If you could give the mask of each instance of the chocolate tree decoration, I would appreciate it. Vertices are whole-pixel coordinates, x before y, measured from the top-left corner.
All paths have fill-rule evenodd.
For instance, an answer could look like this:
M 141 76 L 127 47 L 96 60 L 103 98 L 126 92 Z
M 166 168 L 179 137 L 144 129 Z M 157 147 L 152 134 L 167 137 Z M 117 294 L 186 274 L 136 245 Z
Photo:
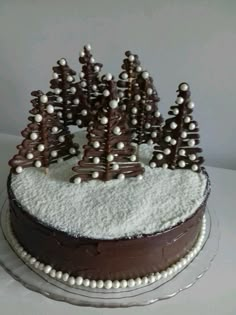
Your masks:
M 135 149 L 131 143 L 130 134 L 126 121 L 126 117 L 118 105 L 118 96 L 116 87 L 116 83 L 112 80 L 110 76 L 106 76 L 107 80 L 105 83 L 104 89 L 110 93 L 103 93 L 101 100 L 101 105 L 98 110 L 93 124 L 89 125 L 87 137 L 88 141 L 87 145 L 84 146 L 84 155 L 78 166 L 73 167 L 73 169 L 77 174 L 71 178 L 71 182 L 77 183 L 94 179 L 98 179 L 103 181 L 107 181 L 115 178 L 122 179 L 126 177 L 138 177 L 140 180 L 144 171 L 135 154 L 134 155 Z
M 77 73 L 69 67 L 66 59 L 63 58 L 57 61 L 58 66 L 53 67 L 53 78 L 50 82 L 50 86 L 53 90 L 53 93 L 51 93 L 51 96 L 55 96 L 53 100 L 54 100 L 53 104 L 58 115 L 61 121 L 63 122 L 64 126 L 73 125 L 76 123 L 74 118 L 77 111 L 78 104 L 72 100 L 74 99 L 73 94 L 77 91 L 74 82 L 75 80 L 74 75 Z
M 19 150 L 17 154 L 9 161 L 9 165 L 12 167 L 12 171 L 17 174 L 21 173 L 24 168 L 33 166 L 38 168 L 41 167 L 45 167 L 45 171 L 47 174 L 47 169 L 51 163 L 67 159 L 78 154 L 78 145 L 72 143 L 73 134 L 72 136 L 67 128 L 62 124 L 54 110 L 54 106 L 48 103 L 48 96 L 41 91 L 35 91 L 30 94 L 35 97 L 31 102 L 34 107 L 29 111 L 31 115 L 28 119 L 30 122 L 22 132 L 22 136 L 25 138 L 21 144 L 17 146 Z
M 94 107 L 94 103 L 96 102 L 97 97 L 100 93 L 101 86 L 101 81 L 99 76 L 101 69 L 103 65 L 101 63 L 97 63 L 91 53 L 91 45 L 86 45 L 80 54 L 79 61 L 82 65 L 82 70 L 80 73 L 80 81 L 78 84 L 82 90 L 84 95 L 84 100 L 82 99 L 83 102 L 82 107 L 83 108 L 79 107 L 78 115 L 82 115 L 84 118 L 83 120 L 85 124 L 91 121 L 92 117 L 95 113 Z
M 201 170 L 201 165 L 204 161 L 203 157 L 197 155 L 202 152 L 201 148 L 196 147 L 199 143 L 199 131 L 197 122 L 193 120 L 192 113 L 194 105 L 190 98 L 191 93 L 188 84 L 184 82 L 180 84 L 177 91 L 178 95 L 175 104 L 169 108 L 171 109 L 168 113 L 174 117 L 167 119 L 163 131 L 161 138 L 158 143 L 154 148 L 154 153 L 150 163 L 151 168 L 158 167 L 176 169 L 174 168 L 189 169 L 198 172 Z
M 120 80 L 118 80 L 117 85 L 120 89 L 119 94 L 121 101 L 121 106 L 122 110 L 126 111 L 127 110 L 128 111 L 130 107 L 130 103 L 132 102 L 132 92 L 138 75 L 142 70 L 138 56 L 139 55 L 133 54 L 129 51 L 126 51 L 125 54 L 126 58 L 124 60 L 123 58 L 123 63 L 121 67 L 123 70 L 120 74 L 119 76 Z
M 157 141 L 163 123 L 163 119 L 158 109 L 158 105 L 159 99 L 158 95 L 153 85 L 152 79 L 147 71 L 144 71 L 138 75 L 136 81 L 131 98 L 131 106 L 129 114 L 132 133 L 132 141 L 138 144 L 146 143 L 151 144 L 155 141 Z

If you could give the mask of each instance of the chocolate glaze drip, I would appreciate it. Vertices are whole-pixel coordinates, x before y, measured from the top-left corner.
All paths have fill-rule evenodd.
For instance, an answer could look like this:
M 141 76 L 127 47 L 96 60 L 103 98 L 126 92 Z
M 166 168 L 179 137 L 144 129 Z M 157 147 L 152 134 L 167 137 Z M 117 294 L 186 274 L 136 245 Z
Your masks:
M 204 213 L 207 200 L 209 193 L 209 188 L 207 188 L 204 202 L 191 217 L 184 222 L 177 225 L 163 232 L 150 235 L 144 235 L 131 238 L 117 239 L 112 240 L 92 239 L 81 237 L 73 237 L 63 232 L 58 231 L 41 223 L 35 218 L 24 211 L 22 207 L 17 201 L 11 189 L 11 177 L 8 178 L 8 190 L 10 206 L 11 222 L 13 230 L 19 242 L 25 249 L 28 252 L 38 260 L 55 268 L 74 276 L 80 275 L 85 278 L 98 280 L 103 279 L 117 280 L 133 278 L 144 276 L 149 273 L 161 271 L 165 269 L 186 255 L 194 245 L 198 237 L 201 227 L 202 217 Z
M 145 171 L 137 160 L 133 162 L 129 160 L 136 159 L 136 156 L 134 155 L 135 149 L 132 145 L 128 128 L 124 114 L 118 106 L 118 98 L 115 80 L 108 80 L 104 82 L 104 90 L 110 91 L 108 96 L 102 96 L 98 111 L 93 124 L 89 125 L 87 137 L 88 139 L 88 144 L 84 146 L 84 155 L 78 166 L 73 167 L 73 170 L 78 174 L 71 178 L 71 182 L 74 182 L 78 178 L 81 180 L 99 179 L 105 181 L 117 178 L 121 174 L 126 177 L 137 176 Z M 114 102 L 114 109 L 111 105 L 111 102 Z

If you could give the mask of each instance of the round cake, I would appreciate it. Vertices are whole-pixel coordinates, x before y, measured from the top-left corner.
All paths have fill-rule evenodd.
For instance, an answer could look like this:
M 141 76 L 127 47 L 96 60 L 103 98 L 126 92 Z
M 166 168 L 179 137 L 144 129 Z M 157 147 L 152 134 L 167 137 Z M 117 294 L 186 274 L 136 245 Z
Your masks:
M 160 272 L 174 264 L 191 251 L 198 239 L 201 229 L 202 221 L 209 192 L 209 181 L 206 173 L 195 173 L 189 170 L 169 170 L 157 169 L 153 170 L 146 166 L 143 180 L 132 178 L 125 181 L 115 180 L 107 183 L 92 181 L 79 185 L 65 182 L 72 173 L 71 167 L 76 163 L 76 157 L 67 161 L 52 165 L 48 177 L 41 169 L 29 168 L 19 175 L 10 174 L 8 183 L 11 222 L 14 235 L 27 253 L 46 266 L 51 266 L 52 270 L 59 271 L 70 276 L 93 280 L 118 280 L 142 277 L 151 273 Z M 146 145 L 143 145 L 140 154 L 140 160 L 145 164 L 152 149 Z

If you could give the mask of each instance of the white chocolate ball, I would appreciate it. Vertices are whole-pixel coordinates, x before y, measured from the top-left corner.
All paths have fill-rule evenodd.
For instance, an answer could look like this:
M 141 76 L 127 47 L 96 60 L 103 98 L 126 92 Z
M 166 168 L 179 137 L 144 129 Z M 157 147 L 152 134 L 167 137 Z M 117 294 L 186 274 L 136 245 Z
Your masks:
M 72 82 L 73 80 L 73 78 L 70 74 L 68 77 L 67 75 L 67 80 L 68 82 Z
M 131 154 L 130 159 L 132 162 L 136 161 L 136 155 L 132 155 Z
M 145 70 L 142 74 L 142 78 L 144 79 L 148 79 L 149 77 L 149 73 L 146 71 Z
M 34 155 L 32 153 L 28 153 L 26 156 L 27 159 L 33 159 Z
M 141 66 L 137 66 L 136 69 L 137 72 L 141 72 L 142 71 L 142 67 Z
M 65 137 L 63 136 L 59 136 L 58 141 L 61 143 L 65 142 Z
M 33 131 L 30 135 L 30 139 L 32 140 L 36 140 L 38 138 L 38 134 L 34 132 Z
M 61 60 L 60 58 L 59 64 L 63 66 L 67 65 L 66 64 L 66 61 L 63 57 Z
M 89 287 L 90 283 L 90 280 L 88 279 L 84 279 L 83 282 L 83 286 L 88 287 Z
M 150 95 L 152 95 L 153 91 L 152 88 L 148 88 L 147 90 L 147 94 Z
M 138 122 L 137 119 L 132 119 L 131 123 L 133 124 L 131 125 L 137 125 Z
M 118 106 L 118 101 L 114 99 L 115 100 L 111 100 L 109 103 L 109 106 L 113 109 L 117 108 Z
M 163 169 L 167 169 L 168 168 L 168 164 L 166 163 L 165 162 L 162 166 Z
M 134 97 L 135 101 L 140 101 L 141 100 L 141 96 L 138 94 L 137 93 Z
M 131 110 L 133 114 L 136 114 L 138 111 L 139 110 L 135 107 L 134 106 Z
M 179 105 L 183 103 L 184 101 L 185 100 L 181 97 L 177 97 L 176 102 L 176 104 L 180 104 Z
M 117 148 L 119 149 L 123 149 L 124 147 L 124 143 L 123 142 L 119 142 L 118 144 L 117 142 Z
M 34 167 L 40 168 L 42 165 L 41 161 L 37 160 L 38 161 L 35 161 L 34 165 L 36 166 Z
M 103 96 L 108 97 L 110 94 L 109 90 L 105 89 L 103 92 Z
M 95 60 L 92 56 L 90 59 L 90 63 L 95 63 Z
M 47 103 L 48 102 L 48 98 L 47 95 L 44 95 L 40 96 L 40 102 L 43 103 Z
M 108 81 L 112 80 L 112 74 L 111 73 L 107 73 L 105 77 L 106 80 Z
M 171 141 L 171 137 L 169 136 L 167 136 L 164 138 L 165 142 L 170 142 Z
M 94 179 L 99 177 L 99 172 L 96 171 L 92 173 L 92 178 L 94 178 Z
M 69 149 L 69 153 L 72 155 L 76 154 L 76 149 L 73 147 L 72 147 Z
M 97 72 L 99 72 L 100 68 L 98 65 L 95 65 L 94 67 L 94 71 Z
M 176 124 L 178 123 L 172 122 L 171 121 L 170 128 L 174 130 L 175 129 L 176 129 L 178 125 Z
M 159 153 L 158 153 L 156 157 L 157 157 L 157 160 L 162 160 L 163 158 L 163 154 Z
M 116 135 L 120 135 L 121 134 L 121 130 L 119 126 L 117 126 L 113 129 L 113 133 Z
M 104 287 L 104 281 L 102 280 L 98 280 L 97 283 L 97 288 L 101 288 L 100 289 Z
M 164 154 L 167 155 L 168 155 L 172 152 L 171 151 L 169 148 L 165 148 L 164 150 Z
M 53 79 L 58 79 L 59 77 L 58 73 L 54 72 L 53 73 L 52 75 Z
M 80 86 L 85 88 L 87 85 L 86 81 L 82 81 L 80 85 L 82 85 Z
M 150 165 L 151 168 L 155 168 L 156 167 L 156 163 L 155 162 L 151 162 Z
M 77 184 L 81 183 L 81 178 L 80 177 L 76 177 L 74 180 L 74 183 Z
M 73 115 L 72 117 L 72 113 L 68 113 L 67 116 L 68 119 L 72 119 Z
M 187 91 L 189 87 L 188 84 L 184 83 L 182 83 L 179 88 L 181 91 Z
M 122 72 L 122 76 L 121 74 L 122 79 L 127 80 L 128 78 L 128 74 L 124 72 L 123 74 Z
M 100 147 L 100 143 L 98 141 L 94 141 L 93 146 L 95 148 L 99 148 Z
M 172 144 L 170 145 L 174 145 L 178 142 L 174 139 L 171 139 L 170 143 Z
M 37 122 L 41 122 L 43 118 L 42 115 L 38 114 L 36 114 L 34 118 L 35 121 Z
M 114 280 L 112 284 L 112 287 L 116 289 L 120 288 L 120 281 L 116 280 Z
M 18 174 L 22 173 L 23 169 L 21 166 L 17 166 L 15 170 L 17 174 L 18 172 Z
M 127 281 L 128 280 L 123 279 L 125 280 L 121 280 L 120 283 L 120 287 L 123 288 L 127 288 L 127 284 L 128 286 Z
M 124 94 L 121 90 L 119 93 L 119 97 L 122 98 L 124 97 Z
M 57 112 L 57 115 L 60 119 L 62 116 L 62 112 L 58 111 L 60 112 Z
M 85 56 L 85 52 L 83 51 L 80 52 L 80 57 L 84 57 Z
M 79 100 L 78 98 L 77 98 L 73 100 L 73 104 L 78 105 L 80 101 Z
M 79 118 L 77 121 L 76 119 L 76 123 L 79 127 L 82 123 L 82 122 Z
M 61 97 L 57 97 L 57 101 L 58 103 L 62 103 L 63 102 L 63 98 Z
M 136 59 L 135 58 L 133 55 L 130 55 L 128 58 L 129 61 L 132 62 Z
M 147 105 L 146 108 L 147 111 L 151 111 L 152 107 L 151 105 Z
M 95 91 L 97 90 L 97 86 L 96 85 L 92 85 L 92 90 Z
M 51 105 L 47 105 L 47 108 L 46 109 L 49 114 L 52 114 L 54 111 L 54 107 Z
M 51 151 L 51 156 L 53 157 L 57 157 L 58 154 L 56 150 L 52 150 L 54 151 Z
M 192 119 L 188 116 L 186 117 L 185 117 L 184 121 L 185 123 L 189 123 L 191 120 Z
M 108 122 L 108 118 L 104 116 L 104 117 L 101 118 L 101 124 L 107 124 Z
M 193 164 L 191 168 L 193 171 L 197 171 L 198 170 L 198 166 L 195 164 Z
M 111 289 L 112 287 L 112 281 L 110 280 L 106 280 L 104 283 L 104 287 L 107 289 Z
M 194 139 L 190 139 L 188 142 L 188 144 L 191 148 L 192 147 L 195 145 L 195 140 Z
M 119 174 L 117 178 L 121 180 L 124 180 L 125 179 L 125 175 L 123 174 Z
M 83 109 L 81 112 L 82 116 L 86 116 L 87 114 L 87 110 Z
M 194 130 L 196 127 L 197 126 L 193 123 L 190 123 L 189 126 L 189 130 Z
M 85 47 L 86 50 L 91 51 L 91 45 L 89 44 L 88 43 Z
M 119 164 L 118 163 L 114 163 L 112 166 L 113 171 L 114 170 L 118 170 L 119 168 Z
M 98 157 L 94 157 L 93 160 L 94 165 L 95 164 L 99 164 L 100 162 L 100 158 Z
M 179 113 L 179 111 L 176 107 L 174 110 L 173 108 L 173 113 L 174 115 L 178 115 Z
M 188 106 L 189 109 L 193 109 L 195 105 L 192 101 L 190 101 L 187 106 Z
M 151 139 L 149 139 L 147 143 L 147 144 L 152 145 L 153 144 L 153 140 Z
M 110 162 L 114 160 L 114 156 L 111 154 L 110 153 L 107 157 L 107 161 L 109 161 Z
M 71 87 L 70 89 L 71 93 L 74 93 L 72 94 L 76 93 L 76 88 L 75 87 Z
M 186 138 L 187 137 L 187 133 L 188 132 L 184 131 L 181 133 L 181 138 Z
M 156 138 L 157 136 L 157 132 L 153 131 L 151 134 L 152 139 L 153 138 Z
M 135 286 L 135 280 L 134 279 L 129 279 L 127 282 L 129 288 L 130 286 L 130 288 Z
M 184 168 L 186 165 L 185 161 L 181 160 L 178 162 L 179 167 Z
M 154 114 L 154 115 L 156 118 L 160 117 L 160 112 L 158 111 L 157 110 Z
M 145 128 L 148 129 L 152 126 L 151 125 L 150 123 L 145 123 Z
M 143 179 L 143 175 L 141 174 L 140 173 L 137 177 L 138 180 L 142 180 Z
M 44 151 L 45 148 L 43 144 L 40 144 L 37 146 L 37 150 L 40 152 Z
M 186 155 L 186 151 L 184 149 L 180 149 L 179 152 L 180 157 L 181 156 L 185 156 Z
M 80 72 L 80 73 L 79 75 L 81 79 L 84 78 L 85 74 L 84 72 Z
M 54 91 L 55 94 L 60 94 L 61 93 L 61 89 L 59 88 L 55 88 Z
M 194 154 L 190 154 L 189 157 L 190 160 L 192 161 L 196 160 L 196 155 Z

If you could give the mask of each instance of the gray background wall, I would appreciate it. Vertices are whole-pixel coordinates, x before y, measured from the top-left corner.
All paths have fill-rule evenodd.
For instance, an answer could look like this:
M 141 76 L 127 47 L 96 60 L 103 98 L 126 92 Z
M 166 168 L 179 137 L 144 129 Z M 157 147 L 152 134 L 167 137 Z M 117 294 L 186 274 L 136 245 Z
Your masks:
M 191 84 L 193 99 L 196 103 L 195 118 L 199 121 L 202 138 L 201 142 L 208 165 L 236 169 L 236 144 L 235 140 L 236 128 L 235 120 L 236 108 L 236 1 L 197 1 L 121 0 L 47 0 L 33 1 L 21 0 L 17 1 L 0 0 L 0 95 L 1 99 L 0 132 L 17 135 L 25 127 L 27 120 L 27 113 L 30 108 L 30 92 L 35 89 L 48 90 L 48 82 L 51 77 L 51 68 L 60 57 L 66 57 L 74 69 L 79 70 L 77 59 L 79 50 L 88 42 L 92 45 L 96 60 L 104 62 L 104 72 L 119 73 L 124 51 L 128 49 L 139 54 L 143 64 L 151 73 L 154 78 L 161 98 L 160 108 L 164 116 L 176 97 L 175 91 L 179 82 L 186 81 Z

